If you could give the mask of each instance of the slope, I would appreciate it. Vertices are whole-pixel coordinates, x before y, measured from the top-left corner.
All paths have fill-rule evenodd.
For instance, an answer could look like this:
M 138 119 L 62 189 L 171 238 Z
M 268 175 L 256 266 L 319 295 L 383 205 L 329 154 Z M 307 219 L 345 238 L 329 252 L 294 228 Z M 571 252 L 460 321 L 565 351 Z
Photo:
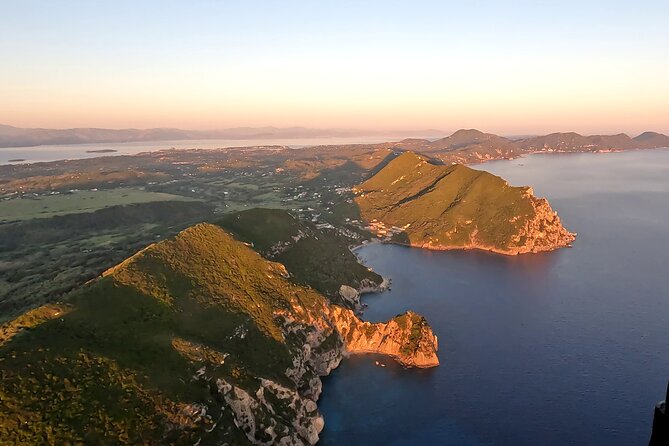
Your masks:
M 313 224 L 295 219 L 287 211 L 275 209 L 256 209 L 225 215 L 217 224 L 237 235 L 242 240 L 252 244 L 257 251 L 267 258 L 284 264 L 297 283 L 310 286 L 329 297 L 333 302 L 355 309 L 360 305 L 358 296 L 351 301 L 344 298 L 340 292 L 342 284 L 355 289 L 358 293 L 378 289 L 383 283 L 382 277 L 360 264 L 354 254 L 350 251 L 349 246 L 357 242 L 354 233 L 349 234 L 332 227 L 318 227 Z

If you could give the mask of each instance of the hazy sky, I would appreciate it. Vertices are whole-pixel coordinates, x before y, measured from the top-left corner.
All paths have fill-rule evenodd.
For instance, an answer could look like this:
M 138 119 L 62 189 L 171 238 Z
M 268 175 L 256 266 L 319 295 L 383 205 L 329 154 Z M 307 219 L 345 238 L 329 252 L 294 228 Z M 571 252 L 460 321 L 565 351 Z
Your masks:
M 0 123 L 22 126 L 63 127 L 67 126 L 216 128 L 263 125 L 392 129 L 435 128 L 449 130 L 465 127 L 510 134 L 573 130 L 586 133 L 653 130 L 669 132 L 669 0 L 549 1 L 363 1 L 288 0 L 266 1 L 150 1 L 0 0 Z

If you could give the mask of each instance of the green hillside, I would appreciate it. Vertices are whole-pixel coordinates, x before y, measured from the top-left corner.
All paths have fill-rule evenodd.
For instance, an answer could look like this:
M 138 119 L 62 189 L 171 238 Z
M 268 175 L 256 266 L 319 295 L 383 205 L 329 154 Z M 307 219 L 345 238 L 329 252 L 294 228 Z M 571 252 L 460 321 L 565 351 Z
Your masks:
M 387 226 L 402 228 L 402 232 L 395 235 L 395 241 L 433 249 L 478 248 L 512 254 L 523 252 L 547 250 L 568 244 L 574 238 L 561 225 L 545 200 L 535 198 L 528 187 L 510 187 L 504 180 L 487 172 L 475 170 L 459 164 L 449 165 L 434 164 L 426 158 L 410 152 L 405 152 L 391 162 L 374 176 L 356 188 L 356 202 L 364 219 L 369 222 L 378 221 Z
M 339 297 L 338 290 L 343 283 L 354 288 L 371 287 L 380 285 L 383 278 L 360 264 L 348 247 L 357 241 L 344 235 L 333 228 L 319 229 L 313 224 L 295 219 L 287 211 L 275 209 L 252 209 L 247 211 L 226 215 L 216 223 L 237 235 L 241 240 L 253 244 L 254 248 L 266 257 L 284 264 L 297 283 L 310 286 L 329 297 L 336 303 L 345 304 Z
M 315 403 L 321 391 L 320 378 L 340 363 L 345 350 L 389 354 L 408 366 L 437 366 L 436 339 L 422 317 L 408 313 L 385 323 L 363 323 L 349 310 L 333 306 L 318 292 L 290 281 L 284 265 L 267 260 L 215 224 L 197 224 L 166 240 L 150 245 L 59 302 L 38 307 L 0 326 L 0 443 L 24 445 L 47 444 L 181 444 L 185 445 L 314 444 L 324 423 Z
M 282 311 L 299 320 L 303 315 L 294 312 L 293 307 L 302 308 L 305 313 L 326 303 L 316 292 L 286 282 L 282 265 L 270 263 L 217 227 L 210 225 L 197 225 L 186 230 L 173 239 L 153 245 L 109 271 L 101 278 L 73 295 L 62 312 L 46 307 L 3 326 L 0 351 L 0 439 L 17 444 L 62 444 L 80 442 L 87 444 L 142 443 L 163 443 L 192 444 L 202 437 L 202 444 L 246 444 L 246 436 L 233 422 L 231 413 L 217 402 L 218 397 L 212 384 L 218 378 L 251 391 L 259 389 L 259 376 L 293 388 L 297 385 L 285 375 L 292 363 L 294 343 L 301 348 L 303 342 L 286 339 L 273 312 Z M 195 377 L 204 365 L 207 379 Z M 286 407 L 283 415 L 289 420 L 294 410 Z M 206 405 L 206 416 L 198 415 Z M 307 368 L 306 377 L 315 375 Z

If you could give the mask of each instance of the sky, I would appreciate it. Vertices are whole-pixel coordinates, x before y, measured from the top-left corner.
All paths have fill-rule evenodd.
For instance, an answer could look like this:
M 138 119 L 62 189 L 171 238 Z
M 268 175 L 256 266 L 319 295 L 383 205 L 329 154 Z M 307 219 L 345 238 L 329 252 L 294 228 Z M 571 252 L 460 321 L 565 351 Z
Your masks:
M 396 1 L 254 0 L 204 1 L 0 0 L 0 123 L 24 127 L 68 128 L 73 127 L 141 128 L 156 127 L 215 129 L 242 126 L 293 126 L 386 130 L 474 128 L 509 135 L 570 131 L 585 133 L 639 133 L 645 130 L 669 131 L 669 0 L 563 1 Z

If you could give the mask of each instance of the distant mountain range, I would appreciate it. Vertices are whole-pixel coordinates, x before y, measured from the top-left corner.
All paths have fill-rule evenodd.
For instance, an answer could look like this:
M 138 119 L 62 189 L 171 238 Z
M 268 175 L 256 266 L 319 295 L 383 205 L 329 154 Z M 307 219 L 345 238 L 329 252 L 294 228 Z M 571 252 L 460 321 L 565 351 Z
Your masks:
M 378 132 L 355 129 L 319 129 L 300 127 L 279 128 L 275 127 L 242 127 L 217 130 L 185 130 L 173 128 L 129 129 L 78 128 L 64 129 L 22 128 L 4 125 L 0 125 L 0 147 L 25 147 L 43 145 L 53 145 L 95 143 L 114 143 L 148 141 L 215 139 L 273 139 L 346 137 L 367 136 L 402 136 L 417 135 L 428 136 L 444 134 L 440 131 L 432 129 L 415 131 Z
M 524 153 L 539 152 L 594 152 L 669 147 L 669 136 L 655 132 L 645 132 L 633 138 L 623 133 L 615 135 L 582 135 L 572 132 L 514 138 L 509 138 L 473 129 L 461 129 L 449 136 L 435 140 L 411 138 L 394 143 L 394 147 L 421 152 L 444 161 L 465 163 L 504 158 L 514 158 Z M 217 130 L 185 130 L 173 128 L 135 129 L 111 129 L 89 128 L 58 129 L 20 128 L 0 124 L 0 147 L 27 147 L 31 146 L 94 143 L 113 143 L 151 141 L 214 139 L 247 140 L 378 136 L 401 137 L 405 135 L 442 135 L 441 131 L 433 129 L 417 131 L 405 131 L 385 132 L 354 129 L 319 129 L 300 127 L 279 128 L 275 127 L 242 127 Z
M 512 139 L 471 129 L 467 130 L 462 129 L 457 131 L 450 136 L 433 141 L 425 139 L 408 139 L 398 142 L 395 146 L 400 149 L 418 151 L 440 159 L 445 162 L 469 163 L 494 159 L 514 158 L 525 153 L 544 152 L 603 152 L 624 150 L 669 147 L 669 136 L 655 132 L 645 132 L 633 138 L 623 133 L 615 135 L 593 135 L 587 136 L 572 132 L 566 133 L 554 133 L 542 136 L 534 136 L 517 139 Z

